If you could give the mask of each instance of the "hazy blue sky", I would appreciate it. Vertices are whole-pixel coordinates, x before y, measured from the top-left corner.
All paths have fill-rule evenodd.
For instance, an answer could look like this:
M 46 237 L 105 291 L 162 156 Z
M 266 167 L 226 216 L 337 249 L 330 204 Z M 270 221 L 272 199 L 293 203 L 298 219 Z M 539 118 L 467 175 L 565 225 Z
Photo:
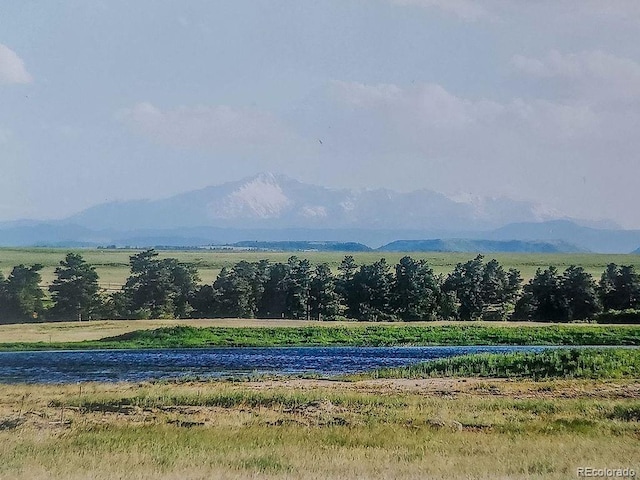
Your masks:
M 0 220 L 60 217 L 107 200 L 158 197 L 237 179 L 262 171 L 282 172 L 303 181 L 337 187 L 388 187 L 399 190 L 426 188 L 452 195 L 490 195 L 532 200 L 571 216 L 612 219 L 627 227 L 640 228 L 640 1 L 636 0 L 96 0 L 2 0 L 0 10 Z

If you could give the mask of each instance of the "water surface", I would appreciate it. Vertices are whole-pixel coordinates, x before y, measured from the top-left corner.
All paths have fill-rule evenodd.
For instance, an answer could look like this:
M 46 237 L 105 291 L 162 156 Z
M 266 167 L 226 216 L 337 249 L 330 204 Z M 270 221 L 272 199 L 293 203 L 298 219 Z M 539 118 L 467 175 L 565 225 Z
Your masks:
M 0 352 L 0 383 L 67 383 L 93 381 L 100 382 L 135 381 L 189 377 L 215 378 L 259 374 L 315 374 L 323 376 L 367 371 L 382 367 L 396 367 L 418 363 L 423 361 L 479 352 L 536 352 L 546 347 L 537 346 L 451 346 L 447 347 L 294 347 L 171 349 L 10 352 Z

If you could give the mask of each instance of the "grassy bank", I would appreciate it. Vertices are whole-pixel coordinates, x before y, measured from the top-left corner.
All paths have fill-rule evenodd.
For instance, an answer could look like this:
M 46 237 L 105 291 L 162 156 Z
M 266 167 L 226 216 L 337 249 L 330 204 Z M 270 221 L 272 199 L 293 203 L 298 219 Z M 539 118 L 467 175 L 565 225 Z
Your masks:
M 49 343 L 86 341 L 118 336 L 139 330 L 152 330 L 180 326 L 203 328 L 231 327 L 236 328 L 278 328 L 287 327 L 362 328 L 367 326 L 418 327 L 462 326 L 511 328 L 532 327 L 548 327 L 555 324 L 536 322 L 512 322 L 474 321 L 473 323 L 456 321 L 388 322 L 364 323 L 353 321 L 329 321 L 323 322 L 303 320 L 277 319 L 218 318 L 214 319 L 160 319 L 138 320 L 104 320 L 13 324 L 0 325 L 0 343 L 27 343 L 42 342 Z M 586 324 L 564 323 L 560 326 L 582 328 Z M 626 326 L 621 322 L 619 326 Z
M 227 327 L 199 328 L 179 326 L 148 330 L 141 330 L 99 340 L 78 342 L 16 342 L 0 344 L 0 350 L 89 349 L 145 348 L 248 347 L 291 346 L 391 346 L 414 345 L 555 345 L 564 346 L 587 345 L 640 345 L 640 327 L 628 326 L 572 326 L 555 325 L 513 328 L 506 326 L 478 326 L 471 324 L 429 326 L 381 326 L 323 327 L 240 328 Z
M 526 378 L 535 380 L 555 378 L 580 378 L 599 379 L 640 378 L 640 350 L 634 349 L 570 349 L 568 350 L 550 350 L 537 353 L 481 354 L 475 354 L 431 361 L 405 367 L 380 369 L 373 372 L 358 375 L 351 378 L 419 378 L 442 377 L 480 377 L 503 378 Z
M 576 467 L 588 465 L 640 468 L 640 451 L 637 446 L 640 385 L 630 382 L 559 381 L 536 383 L 450 379 L 393 383 L 389 380 L 348 383 L 311 381 L 234 384 L 215 382 L 206 383 L 31 386 L 5 386 L 0 392 L 0 478 L 15 479 L 146 478 L 195 480 L 208 478 L 319 479 L 356 479 L 363 478 L 410 479 L 419 478 L 448 479 L 528 478 L 563 479 L 575 477 Z

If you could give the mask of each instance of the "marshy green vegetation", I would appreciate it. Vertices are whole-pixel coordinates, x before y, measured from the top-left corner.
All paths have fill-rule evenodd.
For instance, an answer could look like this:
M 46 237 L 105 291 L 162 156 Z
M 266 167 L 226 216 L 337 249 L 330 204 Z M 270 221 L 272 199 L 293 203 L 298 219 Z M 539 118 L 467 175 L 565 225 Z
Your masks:
M 460 377 L 523 378 L 535 380 L 559 378 L 598 379 L 640 378 L 640 349 L 583 349 L 567 349 L 549 350 L 533 353 L 474 354 L 435 360 L 405 367 L 381 369 L 371 372 L 353 376 L 351 378 L 413 378 Z
M 75 342 L 22 342 L 0 343 L 0 350 L 97 349 L 237 347 L 328 346 L 392 346 L 449 345 L 539 345 L 578 346 L 587 345 L 640 346 L 640 327 L 635 326 L 563 325 L 523 326 L 476 325 L 459 323 L 447 325 L 378 325 L 368 326 L 361 324 L 341 327 L 327 326 L 283 327 L 219 327 L 199 328 L 187 326 L 178 326 L 147 330 L 140 330 L 98 340 Z

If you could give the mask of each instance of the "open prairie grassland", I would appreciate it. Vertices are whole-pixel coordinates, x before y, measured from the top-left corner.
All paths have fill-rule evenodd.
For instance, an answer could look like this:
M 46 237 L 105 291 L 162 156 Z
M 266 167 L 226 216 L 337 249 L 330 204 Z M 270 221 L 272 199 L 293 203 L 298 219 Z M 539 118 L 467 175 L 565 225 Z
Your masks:
M 45 267 L 41 272 L 43 279 L 43 286 L 47 286 L 53 281 L 55 268 L 69 251 L 81 254 L 87 262 L 95 266 L 100 278 L 101 287 L 110 290 L 117 290 L 125 281 L 129 273 L 129 257 L 138 252 L 133 250 L 63 249 L 39 248 L 0 248 L 0 269 L 6 276 L 14 265 L 40 263 Z M 159 251 L 159 258 L 172 257 L 186 263 L 192 263 L 197 266 L 203 283 L 212 283 L 223 266 L 231 266 L 242 260 L 253 261 L 268 259 L 274 262 L 285 262 L 292 254 L 308 260 L 313 264 L 327 262 L 335 271 L 346 254 L 352 255 L 358 264 L 372 263 L 384 257 L 389 263 L 394 264 L 405 254 L 401 253 L 373 252 L 344 253 L 340 252 L 265 252 L 259 251 L 227 252 L 200 250 L 198 251 Z M 497 253 L 485 255 L 488 259 L 495 258 L 507 268 L 515 268 L 519 270 L 526 281 L 532 278 L 537 268 L 543 268 L 553 265 L 562 270 L 572 264 L 580 266 L 599 279 L 607 264 L 614 262 L 619 265 L 633 265 L 640 271 L 640 255 L 582 253 L 578 254 L 527 254 Z M 453 270 L 456 263 L 472 259 L 476 255 L 471 253 L 420 253 L 416 252 L 407 254 L 414 258 L 427 260 L 436 273 L 446 274 Z
M 351 382 L 308 380 L 285 380 L 238 382 L 47 385 L 3 385 L 0 391 L 0 479 L 228 479 L 251 478 L 280 479 L 417 479 L 576 478 L 577 466 L 640 469 L 640 383 L 636 380 L 596 381 L 587 380 L 523 381 L 463 379 L 371 380 Z

